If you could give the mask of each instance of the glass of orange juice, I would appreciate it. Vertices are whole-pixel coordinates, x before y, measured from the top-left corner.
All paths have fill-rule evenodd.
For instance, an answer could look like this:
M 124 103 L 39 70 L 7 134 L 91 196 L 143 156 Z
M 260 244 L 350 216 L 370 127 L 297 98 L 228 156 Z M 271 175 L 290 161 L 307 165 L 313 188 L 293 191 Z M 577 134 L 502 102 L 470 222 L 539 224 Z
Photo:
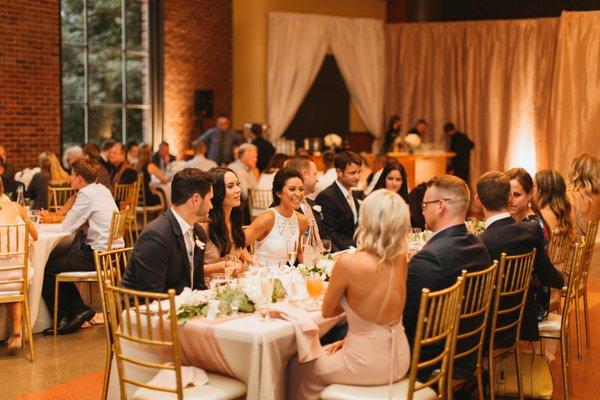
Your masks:
M 317 300 L 321 294 L 324 286 L 323 282 L 323 278 L 320 274 L 312 273 L 307 276 L 305 281 L 306 285 L 307 291 L 312 300 L 312 303 L 316 305 L 317 304 Z

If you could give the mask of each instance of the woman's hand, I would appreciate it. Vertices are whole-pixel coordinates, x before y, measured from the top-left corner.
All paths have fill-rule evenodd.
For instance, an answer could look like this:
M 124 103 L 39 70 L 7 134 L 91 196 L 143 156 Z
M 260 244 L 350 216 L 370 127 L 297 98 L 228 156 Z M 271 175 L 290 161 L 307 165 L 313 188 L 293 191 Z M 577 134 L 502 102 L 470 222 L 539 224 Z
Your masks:
M 341 340 L 337 341 L 328 345 L 324 348 L 326 354 L 331 355 L 338 351 L 339 350 L 343 347 L 345 343 L 345 338 Z

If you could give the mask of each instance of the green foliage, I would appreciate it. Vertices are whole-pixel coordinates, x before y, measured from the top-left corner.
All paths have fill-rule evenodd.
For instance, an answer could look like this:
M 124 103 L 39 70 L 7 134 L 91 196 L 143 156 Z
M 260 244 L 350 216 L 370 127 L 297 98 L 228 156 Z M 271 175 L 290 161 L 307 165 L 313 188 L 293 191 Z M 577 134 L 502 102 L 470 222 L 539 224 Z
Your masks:
M 274 280 L 274 285 L 272 298 L 273 302 L 277 302 L 285 298 L 286 294 L 286 291 L 280 279 L 276 278 Z

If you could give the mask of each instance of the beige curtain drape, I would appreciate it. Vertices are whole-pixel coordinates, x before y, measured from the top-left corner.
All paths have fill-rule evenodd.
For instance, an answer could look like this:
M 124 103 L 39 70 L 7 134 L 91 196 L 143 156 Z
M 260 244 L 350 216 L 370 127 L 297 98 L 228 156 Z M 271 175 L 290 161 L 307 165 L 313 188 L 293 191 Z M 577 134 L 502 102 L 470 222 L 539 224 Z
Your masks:
M 600 157 L 600 12 L 593 12 L 564 12 L 561 17 L 553 82 L 553 91 L 549 113 L 548 136 L 548 165 L 560 171 L 566 178 L 572 158 L 583 150 Z
M 267 55 L 267 115 L 270 132 L 269 138 L 273 141 L 279 138 L 288 127 L 314 81 L 323 61 L 328 48 L 328 17 L 324 16 L 281 13 L 269 13 L 269 29 Z

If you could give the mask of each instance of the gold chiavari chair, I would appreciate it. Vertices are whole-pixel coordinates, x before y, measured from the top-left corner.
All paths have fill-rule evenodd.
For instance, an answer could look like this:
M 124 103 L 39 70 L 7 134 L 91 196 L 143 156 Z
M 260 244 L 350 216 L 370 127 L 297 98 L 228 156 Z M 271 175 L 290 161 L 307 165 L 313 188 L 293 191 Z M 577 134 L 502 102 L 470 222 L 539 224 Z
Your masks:
M 61 209 L 67 202 L 71 196 L 76 195 L 76 189 L 69 187 L 48 187 L 48 210 L 51 212 L 55 212 Z
M 572 388 L 570 376 L 570 349 L 569 342 L 570 316 L 573 309 L 577 302 L 577 288 L 583 264 L 583 254 L 585 238 L 579 243 L 573 243 L 570 250 L 567 265 L 570 271 L 568 278 L 565 302 L 561 313 L 549 313 L 547 319 L 538 323 L 539 330 L 541 339 L 550 339 L 559 340 L 561 350 L 564 393 L 564 398 L 567 400 L 572 393 Z
M 53 317 L 53 325 L 54 335 L 57 335 L 58 312 L 59 296 L 59 285 L 64 282 L 73 282 L 71 283 L 83 282 L 89 284 L 89 297 L 91 302 L 92 296 L 92 284 L 98 282 L 96 271 L 92 270 L 93 271 L 81 271 L 63 272 L 56 275 L 55 280 L 54 312 Z M 124 239 L 127 225 L 130 213 L 128 206 L 125 210 L 119 211 L 113 211 L 110 230 L 107 250 L 112 250 L 115 240 L 120 238 Z
M 484 396 L 482 355 L 493 290 L 496 280 L 498 263 L 496 260 L 492 265 L 484 270 L 465 274 L 464 292 L 459 320 L 457 326 L 458 332 L 456 340 L 456 348 L 453 359 L 450 364 L 448 394 L 448 399 L 453 400 L 453 390 L 458 386 L 453 383 L 461 384 L 465 381 L 453 382 L 453 365 L 456 361 L 475 354 L 476 360 L 476 367 L 475 374 L 477 379 L 478 399 L 483 400 Z
M 549 244 L 547 249 L 550 260 L 554 265 L 564 264 L 567 260 L 569 256 L 569 252 L 573 241 L 570 234 L 567 232 L 554 232 L 551 236 Z
M 102 303 L 103 314 L 108 322 L 108 306 L 106 300 L 105 281 L 108 280 L 113 286 L 118 287 L 121 285 L 121 278 L 130 257 L 133 247 L 129 247 L 103 252 L 94 251 L 94 259 Z M 110 375 L 110 369 L 112 358 L 112 337 L 110 329 L 110 324 L 106 321 L 105 326 L 107 337 L 106 359 L 103 384 L 102 399 L 107 399 L 108 382 Z
M 118 205 L 120 210 L 129 209 L 129 215 L 127 225 L 128 234 L 126 238 L 128 246 L 134 246 L 138 235 L 138 227 L 136 215 L 136 211 L 139 188 L 139 178 L 136 182 L 129 184 L 117 184 L 113 185 L 113 196 L 117 205 Z
M 503 253 L 498 267 L 497 280 L 491 317 L 491 323 L 488 353 L 490 384 L 490 399 L 494 400 L 496 387 L 495 365 L 497 357 L 504 357 L 510 352 L 514 353 L 519 398 L 523 400 L 524 396 L 520 364 L 518 354 L 518 344 L 523 316 L 535 258 L 536 248 L 530 252 L 521 255 L 509 256 Z M 515 332 L 515 341 L 511 345 L 496 349 L 495 344 L 496 334 L 509 334 L 510 330 Z
M 30 315 L 28 292 L 29 240 L 29 222 L 18 224 L 6 224 L 0 225 L 0 257 L 3 261 L 0 265 L 0 304 L 17 303 L 21 303 L 24 310 L 23 315 L 23 329 L 27 331 L 27 339 L 31 363 L 35 360 L 32 325 Z
M 165 208 L 164 199 L 162 193 L 158 193 L 161 203 L 157 205 L 151 206 L 146 206 L 146 195 L 143 174 L 138 174 L 138 199 L 136 213 L 142 215 L 142 229 L 146 228 L 148 221 L 148 214 L 158 214 L 162 213 Z
M 105 286 L 109 311 L 107 315 L 111 326 L 115 359 L 119 376 L 120 398 L 124 400 L 130 397 L 127 390 L 127 384 L 139 388 L 131 398 L 138 399 L 164 399 L 168 398 L 187 399 L 237 399 L 246 394 L 246 387 L 241 381 L 208 372 L 209 384 L 182 388 L 181 357 L 176 314 L 175 291 L 171 288 L 167 294 L 138 291 L 115 287 L 107 279 Z M 144 382 L 129 369 L 130 367 L 158 372 L 162 370 L 173 371 L 172 385 L 164 386 Z M 159 353 L 169 357 L 167 363 L 150 361 L 151 357 Z M 157 306 L 157 313 L 151 312 L 147 306 L 155 302 Z M 146 351 L 128 351 L 127 349 L 137 345 Z
M 271 190 L 248 190 L 249 209 L 252 222 L 256 217 L 269 208 L 273 201 L 273 196 Z
M 453 355 L 457 332 L 456 325 L 459 318 L 461 301 L 464 287 L 464 276 L 458 278 L 456 283 L 450 287 L 436 292 L 431 292 L 427 289 L 423 289 L 421 296 L 413 348 L 411 355 L 411 364 L 408 377 L 401 380 L 392 385 L 378 386 L 354 386 L 337 384 L 331 385 L 321 393 L 321 399 L 330 400 L 389 399 L 446 399 L 448 374 Z M 432 345 L 442 345 L 443 349 L 441 353 L 429 359 L 424 359 L 421 350 Z M 417 382 L 417 375 L 420 370 L 435 367 L 439 367 L 439 372 L 432 374 L 425 383 Z M 431 389 L 437 385 L 437 390 Z

